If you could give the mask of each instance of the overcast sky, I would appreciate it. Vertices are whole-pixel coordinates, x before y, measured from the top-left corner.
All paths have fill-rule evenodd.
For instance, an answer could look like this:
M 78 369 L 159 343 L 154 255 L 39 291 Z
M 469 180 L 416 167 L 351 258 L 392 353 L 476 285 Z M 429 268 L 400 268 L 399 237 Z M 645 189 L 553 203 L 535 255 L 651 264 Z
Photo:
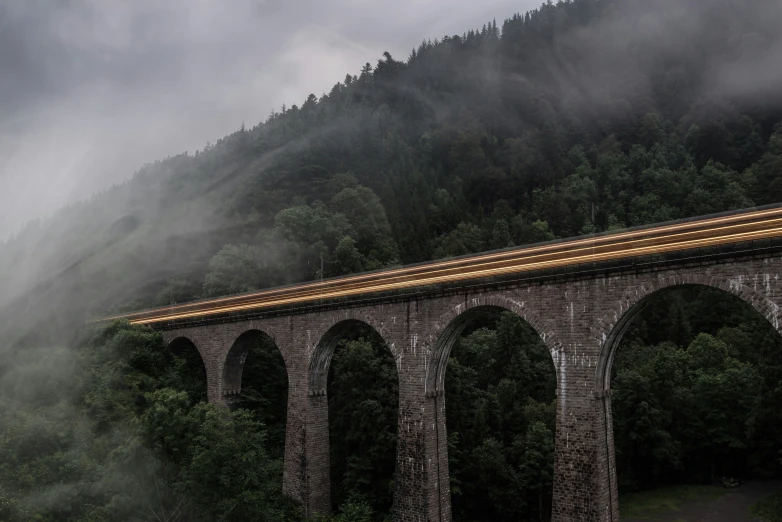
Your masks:
M 6 0 L 0 9 L 0 241 L 30 219 L 41 217 L 75 199 L 80 199 L 128 177 L 144 163 L 186 151 L 191 152 L 237 129 L 243 121 L 251 127 L 283 104 L 300 104 L 310 92 L 320 96 L 349 72 L 356 75 L 365 62 L 375 63 L 387 49 L 396 59 L 406 59 L 411 49 L 425 39 L 461 33 L 496 18 L 499 24 L 510 15 L 539 6 L 540 0 L 184 0 Z

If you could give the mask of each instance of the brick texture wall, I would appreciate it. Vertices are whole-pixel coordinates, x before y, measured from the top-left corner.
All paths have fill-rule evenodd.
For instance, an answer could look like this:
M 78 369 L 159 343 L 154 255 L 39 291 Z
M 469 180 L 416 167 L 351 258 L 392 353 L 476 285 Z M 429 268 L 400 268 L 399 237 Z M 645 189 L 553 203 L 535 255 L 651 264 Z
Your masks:
M 444 387 L 445 364 L 454 341 L 475 311 L 488 306 L 515 312 L 535 328 L 549 349 L 557 375 L 557 408 L 553 513 L 554 521 L 619 521 L 610 396 L 610 373 L 613 353 L 628 323 L 650 294 L 683 285 L 707 285 L 737 296 L 759 311 L 779 330 L 782 259 L 777 253 L 762 257 L 748 257 L 642 271 L 622 269 L 586 276 L 553 277 L 532 282 L 471 288 L 458 294 L 439 294 L 402 301 L 321 310 L 289 315 L 165 330 L 168 342 L 184 336 L 198 348 L 206 369 L 209 401 L 227 403 L 241 387 L 241 369 L 249 341 L 262 333 L 273 338 L 287 366 L 289 387 L 283 490 L 303 505 L 309 515 L 330 510 L 330 498 L 327 378 L 331 355 L 340 336 L 358 321 L 368 324 L 383 337 L 396 361 L 399 379 L 399 409 L 393 517 L 397 521 L 451 521 Z

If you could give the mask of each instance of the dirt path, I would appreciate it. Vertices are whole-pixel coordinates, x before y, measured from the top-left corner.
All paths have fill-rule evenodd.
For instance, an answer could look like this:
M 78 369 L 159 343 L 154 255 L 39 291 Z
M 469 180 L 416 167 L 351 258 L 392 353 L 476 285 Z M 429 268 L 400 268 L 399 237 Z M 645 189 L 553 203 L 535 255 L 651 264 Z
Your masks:
M 636 518 L 623 520 L 623 522 L 759 522 L 749 515 L 750 506 L 759 500 L 777 491 L 782 491 L 782 481 L 773 481 L 771 482 L 757 482 L 744 484 L 733 489 L 718 499 L 705 501 L 687 501 L 677 510 L 650 518 Z

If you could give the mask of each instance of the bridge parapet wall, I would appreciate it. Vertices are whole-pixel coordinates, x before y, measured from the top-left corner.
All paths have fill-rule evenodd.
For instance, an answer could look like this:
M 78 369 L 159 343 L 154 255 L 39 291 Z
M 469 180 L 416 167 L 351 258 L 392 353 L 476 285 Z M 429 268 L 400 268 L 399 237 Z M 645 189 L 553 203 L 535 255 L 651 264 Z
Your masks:
M 369 304 L 344 304 L 341 308 L 182 328 L 163 332 L 169 341 L 183 336 L 191 340 L 200 350 L 206 367 L 210 402 L 225 402 L 227 389 L 224 378 L 231 348 L 244 331 L 259 330 L 273 338 L 285 360 L 289 384 L 285 460 L 284 490 L 312 513 L 330 510 L 327 376 L 331 355 L 342 328 L 360 320 L 380 333 L 395 358 L 399 380 L 399 406 L 394 510 L 394 521 L 451 521 L 451 513 L 445 416 L 444 377 L 449 350 L 471 311 L 485 306 L 510 310 L 531 323 L 549 348 L 557 375 L 557 407 L 553 513 L 555 521 L 619 521 L 610 396 L 610 372 L 613 354 L 629 321 L 651 294 L 684 285 L 706 285 L 734 294 L 762 313 L 778 331 L 780 322 L 782 255 L 770 255 L 692 263 L 653 269 L 619 269 L 587 277 L 567 277 L 499 286 L 476 286 L 459 294 L 429 296 Z

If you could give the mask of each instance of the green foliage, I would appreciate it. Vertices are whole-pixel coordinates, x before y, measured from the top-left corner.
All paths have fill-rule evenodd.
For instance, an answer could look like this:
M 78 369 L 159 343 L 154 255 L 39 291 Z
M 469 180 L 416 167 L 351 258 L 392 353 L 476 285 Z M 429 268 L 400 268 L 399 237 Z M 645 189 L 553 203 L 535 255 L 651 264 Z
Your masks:
M 188 448 L 188 458 L 175 483 L 175 489 L 196 506 L 198 514 L 194 519 L 207 521 L 216 520 L 239 521 L 252 520 L 276 522 L 298 520 L 297 514 L 292 502 L 283 496 L 281 487 L 282 461 L 270 459 L 266 451 L 266 439 L 263 427 L 249 412 L 242 410 L 231 412 L 223 407 L 206 406 L 203 419 L 196 427 L 192 441 Z
M 250 348 L 242 370 L 241 394 L 237 407 L 252 412 L 255 418 L 264 424 L 267 437 L 266 449 L 270 456 L 277 459 L 283 458 L 284 454 L 287 417 L 288 377 L 284 361 L 280 352 L 272 339 L 263 335 Z
M 758 517 L 765 522 L 777 522 L 782 521 L 782 493 L 775 493 L 757 502 L 752 506 L 750 511 L 752 515 Z
M 187 520 L 298 520 L 297 508 L 281 494 L 282 460 L 269 456 L 264 426 L 245 409 L 234 412 L 202 402 L 203 393 L 193 393 L 195 372 L 164 345 L 161 335 L 147 328 L 116 322 L 91 332 L 78 349 L 36 349 L 2 353 L 3 392 L 0 396 L 0 491 L 0 509 L 5 520 L 77 521 L 114 520 L 142 521 L 164 519 L 177 513 Z
M 343 174 L 337 174 L 331 185 L 339 190 L 326 205 L 318 199 L 309 206 L 297 197 L 294 205 L 279 211 L 273 218 L 273 227 L 258 230 L 251 243 L 227 244 L 211 258 L 203 286 L 203 295 L 214 296 L 244 292 L 275 285 L 378 269 L 399 264 L 398 247 L 391 234 L 391 228 L 384 208 L 377 195 L 371 189 L 354 183 L 356 178 Z M 174 291 L 163 289 L 160 299 Z
M 181 464 L 186 460 L 201 427 L 204 423 L 207 411 L 205 402 L 193 407 L 186 393 L 169 388 L 164 388 L 147 395 L 149 405 L 144 412 L 141 421 L 145 430 L 145 435 L 154 449 L 161 453 L 170 461 L 175 464 Z
M 457 256 L 480 252 L 485 249 L 480 228 L 476 225 L 467 224 L 462 222 L 458 224 L 456 228 L 447 234 L 436 239 L 433 254 L 433 258 L 440 258 Z
M 89 280 L 101 292 L 88 296 L 96 312 L 133 300 L 137 306 L 168 304 L 203 295 L 217 295 L 455 255 L 768 203 L 782 199 L 780 102 L 716 92 L 700 92 L 714 80 L 707 73 L 735 60 L 733 43 L 752 33 L 764 42 L 775 37 L 761 13 L 775 7 L 765 0 L 749 14 L 737 0 L 718 3 L 687 0 L 694 43 L 675 52 L 662 52 L 655 42 L 681 40 L 678 33 L 646 39 L 613 50 L 614 37 L 583 37 L 597 26 L 611 30 L 660 13 L 650 3 L 585 1 L 554 3 L 508 19 L 494 29 L 423 42 L 404 63 L 387 56 L 334 86 L 328 94 L 272 114 L 265 123 L 242 128 L 193 154 L 181 154 L 140 169 L 131 182 L 58 214 L 56 220 L 32 224 L 0 250 L 0 286 L 7 288 L 36 245 L 49 245 L 65 259 L 78 259 L 85 252 L 104 252 L 57 282 L 63 286 Z M 563 49 L 554 71 L 548 57 L 552 40 Z M 718 41 L 707 28 L 723 27 Z M 562 82 L 562 71 L 577 75 Z
M 373 518 L 374 514 L 369 504 L 361 500 L 350 500 L 342 504 L 337 515 L 316 517 L 314 522 L 373 522 Z
M 178 276 L 168 280 L 165 285 L 158 293 L 155 298 L 154 304 L 158 306 L 162 306 L 175 304 L 195 300 L 200 294 L 200 290 L 196 284 L 191 280 L 182 276 Z
M 209 271 L 206 275 L 203 287 L 204 296 L 215 296 L 245 292 L 257 289 L 263 276 L 264 262 L 261 251 L 258 247 L 245 244 L 238 245 L 226 245 L 209 261 Z
M 734 64 L 736 44 L 749 35 L 770 46 L 778 34 L 770 0 L 751 10 L 738 1 L 685 0 L 690 40 L 681 44 L 678 24 L 665 34 L 644 37 L 642 26 L 630 43 L 615 36 L 660 11 L 653 2 L 559 1 L 464 34 L 421 43 L 404 63 L 388 55 L 335 85 L 328 94 L 271 114 L 265 123 L 242 128 L 193 154 L 182 154 L 142 167 L 131 181 L 31 225 L 0 246 L 0 305 L 25 295 L 24 306 L 5 306 L 0 329 L 11 345 L 0 357 L 0 518 L 11 520 L 161 520 L 176 512 L 191 520 L 254 518 L 284 521 L 296 514 L 278 493 L 288 382 L 277 348 L 263 340 L 250 349 L 236 412 L 205 405 L 204 369 L 196 349 L 183 342 L 168 349 L 154 331 L 116 322 L 64 348 L 59 328 L 39 329 L 40 324 L 83 324 L 86 317 L 225 294 L 669 220 L 782 200 L 782 107 L 775 97 L 734 96 L 715 87 L 712 72 Z M 753 478 L 780 477 L 782 345 L 763 319 L 715 292 L 686 289 L 652 300 L 625 335 L 614 364 L 613 397 L 617 466 L 623 491 L 674 482 L 708 482 L 724 473 Z M 534 332 L 515 317 L 504 316 L 471 327 L 455 346 L 446 371 L 448 441 L 454 514 L 460 520 L 512 520 L 548 517 L 550 506 L 555 377 L 549 353 Z M 387 517 L 393 488 L 398 382 L 393 359 L 379 340 L 364 332 L 340 343 L 332 362 L 329 387 L 333 498 L 342 510 L 334 520 L 356 522 Z
M 528 324 L 509 312 L 495 313 L 474 319 L 477 325 L 484 321 L 488 327 L 481 327 L 460 338 L 449 357 L 446 373 L 446 419 L 449 436 L 449 469 L 451 480 L 454 518 L 458 520 L 483 521 L 549 518 L 550 514 L 553 478 L 553 448 L 555 371 L 549 351 Z
M 679 509 L 685 501 L 703 501 L 714 500 L 731 491 L 723 487 L 700 485 L 675 485 L 638 492 L 620 494 L 620 517 L 625 518 L 640 518 L 666 515 Z
M 392 502 L 394 473 L 396 462 L 396 439 L 398 419 L 398 379 L 395 362 L 389 350 L 376 333 L 364 332 L 358 339 L 342 341 L 335 351 L 330 367 L 328 385 L 330 446 L 331 452 L 332 502 L 335 507 L 351 503 L 371 505 L 374 521 L 388 516 Z M 350 517 L 358 517 L 359 512 L 352 508 Z
M 145 510 L 155 497 L 154 482 L 161 466 L 144 446 L 133 421 L 133 400 L 119 396 L 117 375 L 129 369 L 120 362 L 108 363 L 107 358 L 128 358 L 119 337 L 137 341 L 122 325 L 113 325 L 95 336 L 95 341 L 114 353 L 108 355 L 90 345 L 79 353 L 63 348 L 34 348 L 17 352 L 6 350 L 2 352 L 3 381 L 5 387 L 0 398 L 0 488 L 7 496 L 2 505 L 8 520 L 65 520 L 80 521 L 108 519 L 144 520 L 138 510 Z M 102 365 L 106 372 L 97 372 Z
M 642 489 L 674 483 L 715 483 L 726 477 L 765 479 L 781 475 L 782 467 L 779 457 L 780 440 L 774 425 L 780 421 L 777 404 L 782 360 L 782 342 L 769 324 L 743 302 L 709 289 L 689 288 L 653 296 L 623 340 L 615 359 L 612 382 L 613 394 L 614 434 L 618 475 L 622 490 Z M 649 328 L 656 323 L 678 326 L 666 329 Z M 694 336 L 683 332 L 701 332 Z
M 523 460 L 520 466 L 519 485 L 522 491 L 528 492 L 538 497 L 537 513 L 541 519 L 545 512 L 543 502 L 549 500 L 551 495 L 549 492 L 553 486 L 553 468 L 554 452 L 553 433 L 543 422 L 537 421 L 530 425 L 526 435 Z

